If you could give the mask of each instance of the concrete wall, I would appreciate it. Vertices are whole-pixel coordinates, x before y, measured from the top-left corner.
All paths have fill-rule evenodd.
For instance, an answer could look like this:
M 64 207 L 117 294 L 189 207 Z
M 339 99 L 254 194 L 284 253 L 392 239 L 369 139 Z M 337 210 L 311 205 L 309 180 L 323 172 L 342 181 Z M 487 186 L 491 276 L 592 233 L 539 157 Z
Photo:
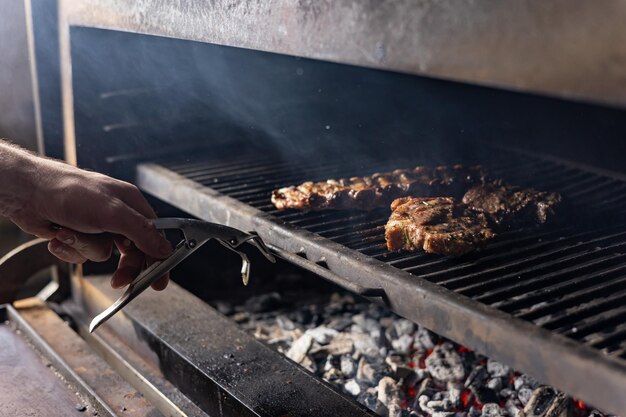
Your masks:
M 36 150 L 36 129 L 28 48 L 24 2 L 17 0 L 0 0 L 0 137 L 5 137 L 21 145 Z

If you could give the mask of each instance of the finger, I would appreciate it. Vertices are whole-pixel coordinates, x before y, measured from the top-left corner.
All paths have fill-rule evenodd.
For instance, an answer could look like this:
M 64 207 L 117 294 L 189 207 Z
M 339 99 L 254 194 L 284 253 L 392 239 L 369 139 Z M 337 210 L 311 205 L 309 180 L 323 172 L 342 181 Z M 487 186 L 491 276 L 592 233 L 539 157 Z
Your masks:
M 130 283 L 141 271 L 145 262 L 148 266 L 156 261 L 152 258 L 146 257 L 134 246 L 130 240 L 122 236 L 115 236 L 114 241 L 116 246 L 122 255 L 117 270 L 112 277 L 111 284 L 113 288 L 120 288 Z M 168 273 L 152 284 L 153 289 L 160 291 L 166 288 L 169 282 L 170 275 Z
M 126 236 L 144 253 L 158 259 L 164 258 L 170 255 L 172 251 L 172 245 L 157 230 L 149 220 L 138 212 L 121 201 L 117 199 L 113 199 L 105 210 L 101 219 L 102 228 L 106 231 Z
M 107 260 L 110 258 L 112 251 L 112 237 L 105 234 L 86 234 L 63 228 L 56 233 L 56 239 L 75 250 L 81 255 L 89 260 L 97 262 L 102 262 Z
M 167 286 L 169 282 L 170 276 L 169 272 L 164 275 L 164 276 L 160 277 L 157 281 L 153 282 L 151 285 L 152 288 L 157 291 L 161 291 L 165 289 Z M 146 265 L 149 266 L 153 264 L 153 263 L 158 261 L 153 258 L 148 256 L 146 256 Z
M 87 259 L 79 253 L 74 249 L 64 244 L 56 239 L 52 239 L 48 244 L 48 249 L 53 255 L 62 260 L 69 263 L 80 264 L 84 263 Z
M 161 291 L 165 289 L 169 283 L 170 275 L 168 272 L 167 274 L 151 284 L 152 288 L 157 291 Z
M 20 228 L 20 229 L 29 234 L 45 239 L 50 240 L 55 237 L 56 231 L 52 226 L 52 225 L 49 221 L 42 219 L 38 219 L 31 216 L 15 216 L 10 219 Z
M 120 288 L 129 284 L 141 271 L 145 262 L 145 255 L 140 251 L 127 239 L 122 239 L 122 242 L 118 243 L 118 239 L 114 239 L 116 244 L 121 253 L 121 256 L 118 265 L 118 267 L 111 279 L 111 286 L 114 288 Z

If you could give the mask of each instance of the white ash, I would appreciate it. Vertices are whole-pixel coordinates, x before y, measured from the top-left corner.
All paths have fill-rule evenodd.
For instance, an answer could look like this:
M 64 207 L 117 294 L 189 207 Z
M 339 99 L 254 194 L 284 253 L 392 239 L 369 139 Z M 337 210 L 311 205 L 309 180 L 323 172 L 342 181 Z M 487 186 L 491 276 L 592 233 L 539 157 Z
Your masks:
M 487 364 L 487 370 L 491 377 L 505 377 L 509 375 L 510 371 L 510 367 L 506 366 L 501 363 L 491 359 L 488 359 Z
M 459 381 L 463 379 L 465 372 L 461 358 L 451 343 L 447 342 L 435 347 L 432 353 L 426 359 L 426 366 L 431 375 L 436 379 L 443 382 L 452 381 Z
M 337 330 L 323 326 L 320 326 L 312 329 L 308 329 L 305 333 L 310 335 L 315 341 L 322 345 L 326 345 L 327 344 L 334 339 L 335 336 L 337 336 L 338 332 Z
M 304 334 L 295 341 L 289 349 L 286 354 L 287 357 L 294 361 L 298 363 L 302 363 L 306 356 L 313 342 L 313 337 L 308 334 Z
M 364 302 L 356 302 L 351 295 L 333 294 L 330 299 L 304 305 L 300 300 L 286 303 L 277 292 L 246 301 L 245 306 L 220 303 L 220 311 L 226 312 L 247 331 L 310 371 L 341 389 L 347 394 L 381 416 L 406 417 L 536 417 L 526 411 L 544 387 L 531 377 L 513 370 L 501 363 L 484 357 L 438 336 L 426 329 L 398 316 L 377 305 Z M 541 415 L 537 417 L 608 417 L 592 408 L 577 407 L 571 399 L 561 395 L 553 409 L 558 411 L 562 401 L 567 401 L 569 414 L 555 416 Z
M 344 383 L 344 389 L 349 393 L 354 396 L 358 396 L 361 392 L 361 386 L 353 379 L 351 379 Z
M 492 403 L 488 403 L 483 406 L 482 413 L 482 417 L 504 417 L 504 412 L 500 407 L 498 404 Z

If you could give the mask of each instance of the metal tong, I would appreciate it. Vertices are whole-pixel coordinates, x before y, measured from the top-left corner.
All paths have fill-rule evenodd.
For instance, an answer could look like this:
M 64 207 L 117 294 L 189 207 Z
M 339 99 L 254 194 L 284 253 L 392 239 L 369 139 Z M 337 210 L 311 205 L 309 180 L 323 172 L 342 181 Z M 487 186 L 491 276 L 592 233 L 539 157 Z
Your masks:
M 168 258 L 154 263 L 137 276 L 130 284 L 122 296 L 108 308 L 92 320 L 89 329 L 90 333 L 123 308 L 158 279 L 170 271 L 208 241 L 214 239 L 227 248 L 237 253 L 242 259 L 242 267 L 241 272 L 244 285 L 247 285 L 250 271 L 250 263 L 246 254 L 238 249 L 243 243 L 249 243 L 256 247 L 269 261 L 276 262 L 274 257 L 259 236 L 243 232 L 234 228 L 218 224 L 193 219 L 177 218 L 163 218 L 153 220 L 154 226 L 159 230 L 169 230 L 178 229 L 183 233 L 183 239 L 176 246 L 173 252 Z

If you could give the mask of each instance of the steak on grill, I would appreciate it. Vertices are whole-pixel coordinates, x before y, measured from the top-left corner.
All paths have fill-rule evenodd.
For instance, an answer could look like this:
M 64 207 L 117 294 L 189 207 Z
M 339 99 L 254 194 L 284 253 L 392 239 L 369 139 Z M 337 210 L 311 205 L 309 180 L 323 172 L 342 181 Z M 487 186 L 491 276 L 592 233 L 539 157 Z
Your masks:
M 385 227 L 385 237 L 389 251 L 397 251 L 402 249 L 413 252 L 422 249 L 427 252 L 445 255 L 460 256 L 482 246 L 495 236 L 483 214 L 471 210 L 451 197 L 417 198 L 405 197 L 394 200 L 391 205 L 392 213 Z
M 480 166 L 465 167 L 461 165 L 441 166 L 433 168 L 419 166 L 412 169 L 399 169 L 389 173 L 377 173 L 370 176 L 339 179 L 331 179 L 321 182 L 305 182 L 301 184 L 282 188 L 273 191 L 271 201 L 279 210 L 288 209 L 319 210 L 324 209 L 351 209 L 370 210 L 381 207 L 387 207 L 396 198 L 408 195 L 422 197 L 441 195 L 461 196 L 470 186 L 485 182 L 486 171 Z
M 471 188 L 463 197 L 462 201 L 472 209 L 485 215 L 492 225 L 500 227 L 528 224 L 544 224 L 555 215 L 555 208 L 561 201 L 561 195 L 555 192 L 546 192 L 504 184 L 500 180 L 490 183 L 477 185 Z

